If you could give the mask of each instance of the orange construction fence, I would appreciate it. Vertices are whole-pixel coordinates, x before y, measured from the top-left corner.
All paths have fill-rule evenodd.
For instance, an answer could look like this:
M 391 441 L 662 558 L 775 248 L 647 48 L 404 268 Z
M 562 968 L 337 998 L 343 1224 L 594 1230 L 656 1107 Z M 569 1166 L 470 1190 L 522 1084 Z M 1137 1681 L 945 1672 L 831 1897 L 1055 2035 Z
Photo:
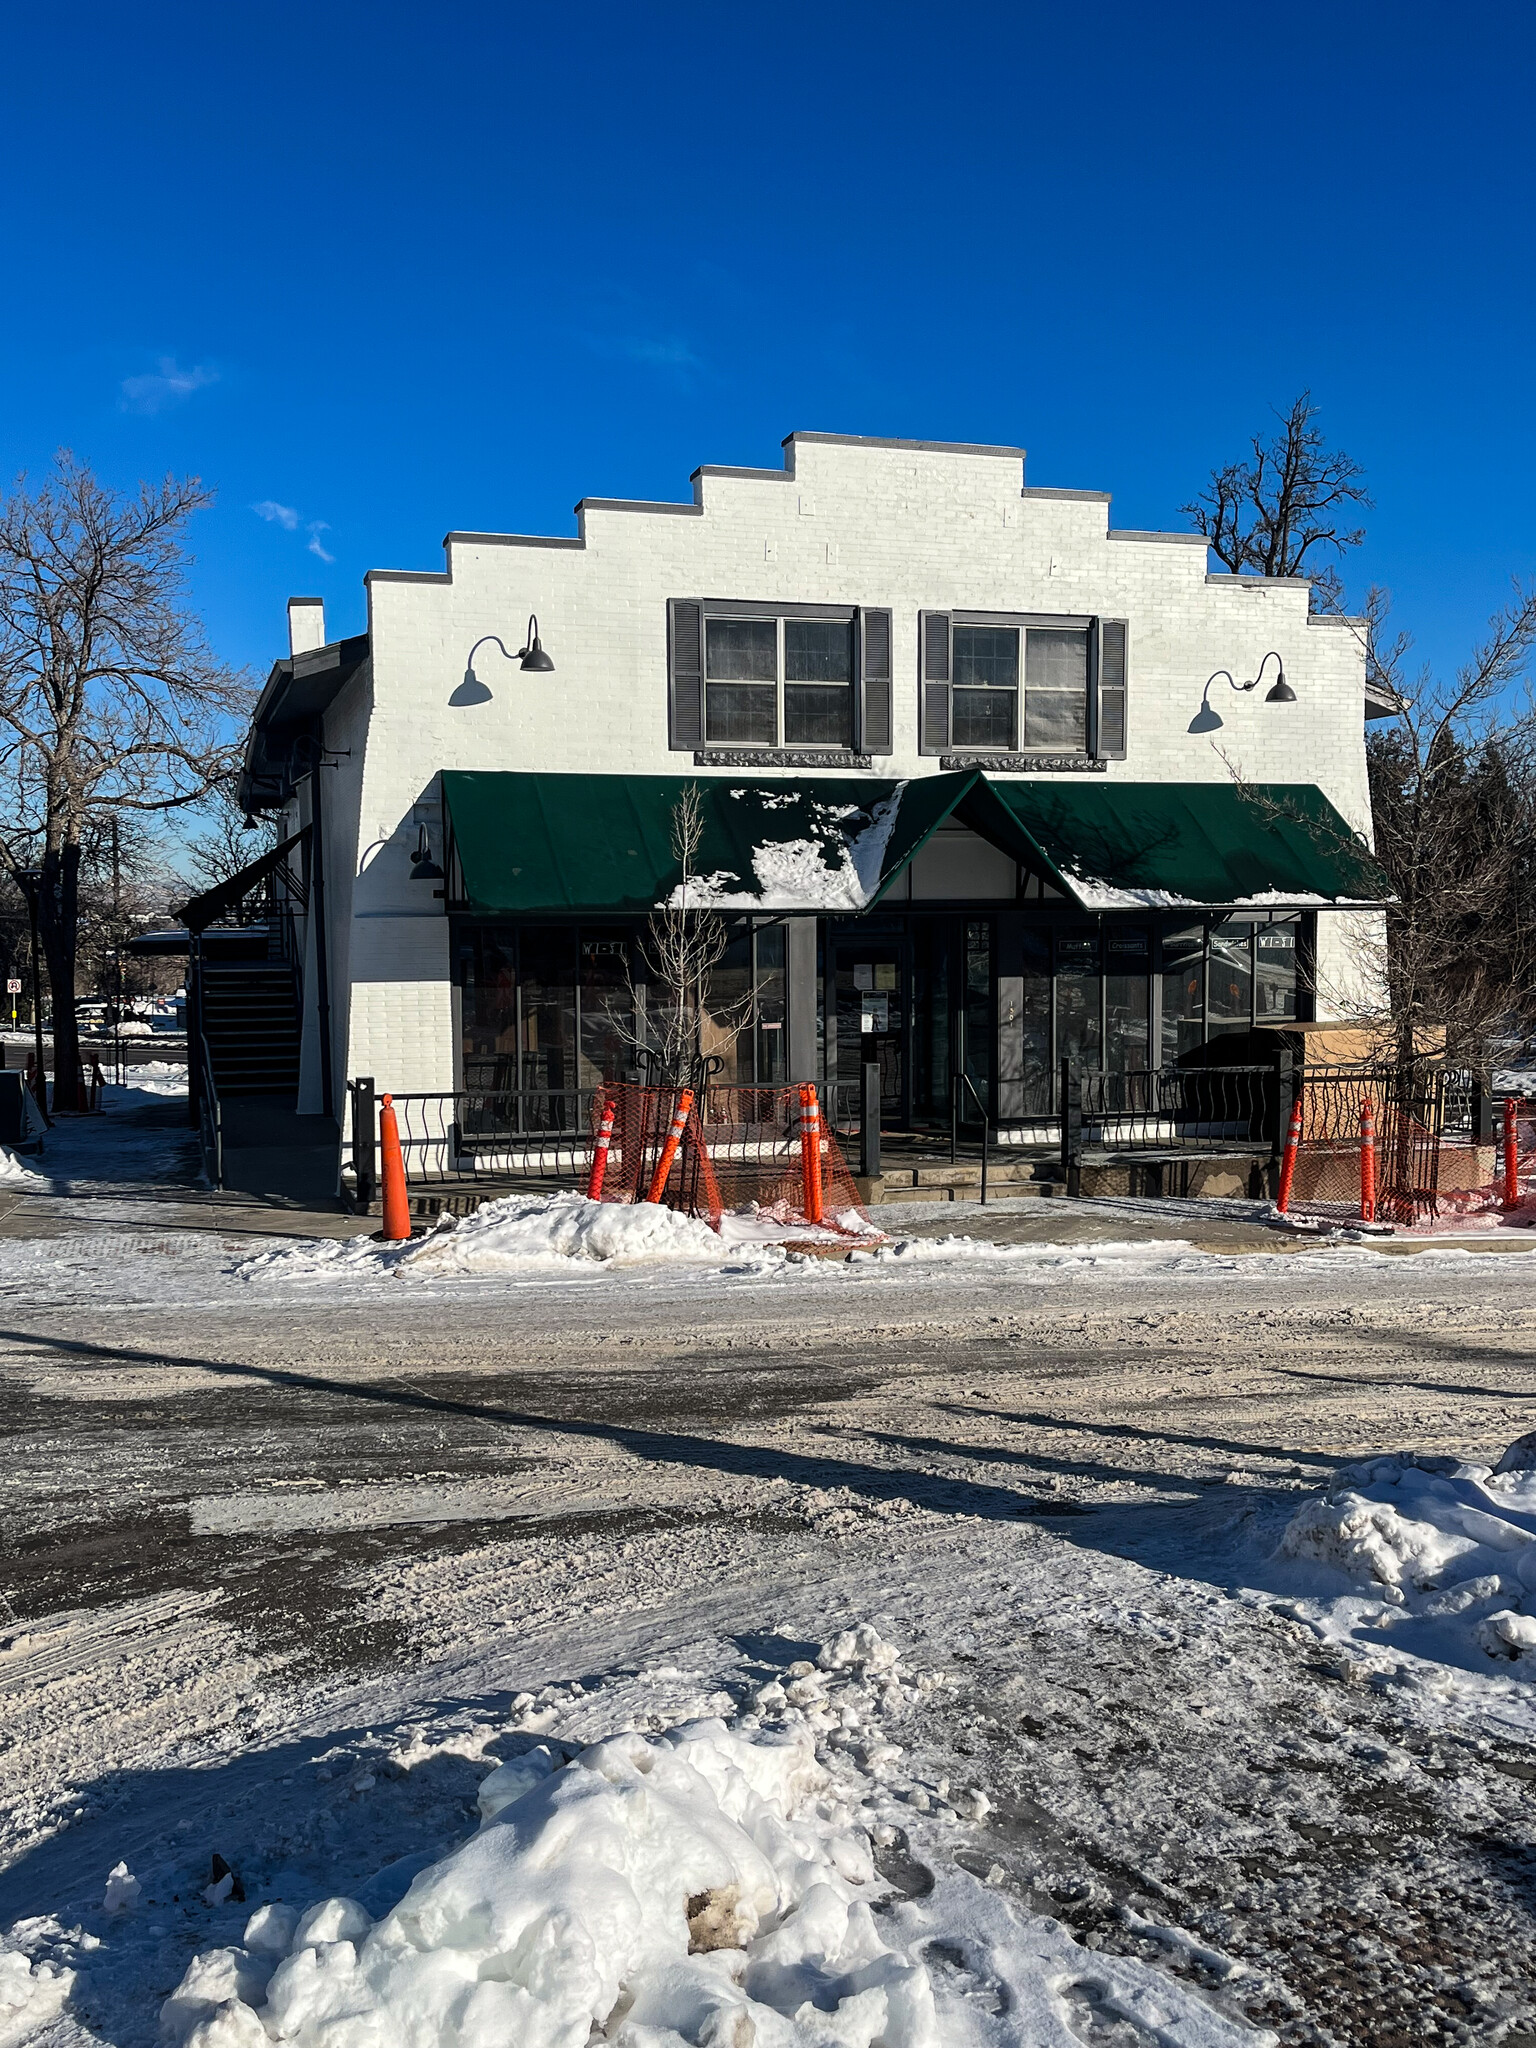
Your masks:
M 596 1199 L 621 1203 L 653 1200 L 719 1227 L 725 1212 L 755 1208 L 781 1222 L 863 1233 L 870 1225 L 840 1146 L 823 1119 L 816 1087 L 707 1086 L 694 1090 L 614 1084 L 593 1101 L 593 1141 L 600 1144 L 605 1124 L 610 1132 L 603 1172 L 588 1184 Z

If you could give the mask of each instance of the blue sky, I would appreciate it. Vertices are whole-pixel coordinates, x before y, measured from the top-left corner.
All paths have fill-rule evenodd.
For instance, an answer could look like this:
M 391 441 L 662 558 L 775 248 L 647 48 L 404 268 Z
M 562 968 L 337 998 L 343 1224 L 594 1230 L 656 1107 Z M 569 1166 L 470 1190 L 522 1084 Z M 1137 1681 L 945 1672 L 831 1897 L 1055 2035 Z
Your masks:
M 1116 525 L 1171 526 L 1208 471 L 1305 385 L 1332 436 L 1366 466 L 1377 503 L 1351 582 L 1386 581 L 1423 654 L 1454 663 L 1516 574 L 1536 571 L 1532 401 L 1532 92 L 1536 13 L 1529 5 L 1296 5 L 1279 18 L 1215 5 L 721 8 L 320 5 L 110 7 L 88 0 L 72 9 L 12 11 L 0 92 L 7 160 L 0 474 L 40 468 L 66 443 L 119 485 L 169 469 L 201 472 L 220 500 L 198 523 L 195 592 L 221 654 L 262 671 L 284 644 L 283 600 L 294 591 L 324 594 L 333 633 L 359 630 L 369 566 L 437 568 L 448 527 L 566 533 L 579 495 L 683 498 L 699 461 L 774 465 L 791 428 L 1024 444 L 1032 483 L 1111 489 Z

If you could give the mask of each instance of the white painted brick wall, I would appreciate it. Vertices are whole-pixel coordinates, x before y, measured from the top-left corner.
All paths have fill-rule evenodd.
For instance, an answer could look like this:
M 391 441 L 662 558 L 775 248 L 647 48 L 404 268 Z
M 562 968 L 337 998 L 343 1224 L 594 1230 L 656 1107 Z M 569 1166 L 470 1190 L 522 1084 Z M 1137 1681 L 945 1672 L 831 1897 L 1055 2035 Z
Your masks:
M 420 921 L 429 885 L 408 880 L 418 807 L 440 768 L 648 773 L 696 771 L 667 745 L 666 599 L 675 596 L 880 605 L 893 611 L 895 753 L 875 761 L 878 776 L 938 773 L 938 759 L 918 754 L 918 612 L 929 609 L 1096 614 L 1130 621 L 1128 751 L 1103 780 L 1247 780 L 1319 784 L 1354 826 L 1368 831 L 1362 641 L 1350 622 L 1310 619 L 1305 586 L 1207 577 L 1205 549 L 1186 535 L 1115 535 L 1103 497 L 1023 493 L 1020 455 L 794 439 L 792 476 L 699 474 L 690 507 L 656 511 L 587 503 L 580 522 L 584 547 L 537 545 L 472 535 L 450 539 L 446 574 L 377 573 L 370 578 L 371 716 L 344 721 L 354 764 L 342 781 L 355 805 L 355 838 L 334 891 L 338 966 L 350 944 L 353 995 L 339 1075 L 373 1072 L 382 1088 L 452 1085 L 446 920 Z M 1212 739 L 1188 734 L 1207 676 L 1223 667 L 1245 680 L 1276 649 L 1299 701 L 1279 707 L 1216 685 L 1210 697 L 1226 724 Z M 488 645 L 474 659 L 490 701 L 454 707 L 471 647 L 490 632 L 516 651 L 533 611 L 556 672 L 527 674 Z

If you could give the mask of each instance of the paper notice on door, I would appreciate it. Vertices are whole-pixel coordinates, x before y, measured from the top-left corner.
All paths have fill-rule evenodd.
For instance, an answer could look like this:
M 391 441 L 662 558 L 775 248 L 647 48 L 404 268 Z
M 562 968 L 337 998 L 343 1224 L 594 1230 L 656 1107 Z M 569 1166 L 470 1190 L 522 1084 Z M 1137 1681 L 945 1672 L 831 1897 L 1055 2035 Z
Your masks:
M 853 983 L 856 991 L 868 991 L 874 986 L 872 965 L 868 963 L 856 963 L 853 968 Z
M 898 984 L 897 967 L 895 963 L 877 963 L 874 972 L 874 987 L 881 991 L 896 991 Z
M 886 1032 L 890 1027 L 888 997 L 882 994 L 864 994 L 861 1004 L 861 1029 L 863 1033 Z

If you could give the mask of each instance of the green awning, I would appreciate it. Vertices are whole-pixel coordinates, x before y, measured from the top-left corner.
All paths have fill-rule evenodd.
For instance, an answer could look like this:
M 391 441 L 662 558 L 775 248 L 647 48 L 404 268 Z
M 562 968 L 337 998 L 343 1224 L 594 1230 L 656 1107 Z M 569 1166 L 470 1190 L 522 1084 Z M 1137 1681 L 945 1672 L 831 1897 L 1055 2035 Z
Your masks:
M 1316 788 L 1271 786 L 1240 792 L 1227 784 L 1133 784 L 1107 778 L 1071 782 L 995 781 L 971 769 L 901 781 L 830 777 L 749 782 L 720 777 L 445 771 L 441 780 L 451 832 L 450 898 L 456 907 L 484 917 L 642 915 L 675 899 L 683 877 L 670 843 L 674 806 L 690 785 L 699 791 L 704 835 L 687 895 L 690 907 L 855 916 L 881 899 L 935 830 L 947 823 L 965 825 L 1088 910 L 1199 904 L 1236 905 L 1381 900 L 1381 888 L 1362 846 Z
M 1391 892 L 1366 846 L 1327 798 L 1314 785 L 1203 783 L 1132 783 L 1106 778 L 1084 781 L 995 781 L 989 787 L 1085 910 L 1198 906 L 1260 908 L 1382 903 Z

